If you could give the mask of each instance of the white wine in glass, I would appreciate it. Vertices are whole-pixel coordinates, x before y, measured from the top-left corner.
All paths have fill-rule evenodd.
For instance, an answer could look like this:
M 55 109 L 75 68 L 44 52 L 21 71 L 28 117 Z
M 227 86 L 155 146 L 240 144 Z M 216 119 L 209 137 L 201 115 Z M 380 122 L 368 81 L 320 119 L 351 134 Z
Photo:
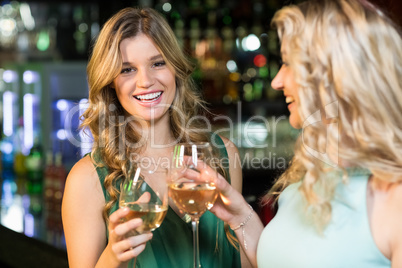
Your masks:
M 218 194 L 215 183 L 217 177 L 216 162 L 213 157 L 211 145 L 206 142 L 202 143 L 187 143 L 177 144 L 174 149 L 173 162 L 170 170 L 169 187 L 169 196 L 180 210 L 180 211 L 189 215 L 192 221 L 193 241 L 193 249 L 194 267 L 197 268 L 201 267 L 199 255 L 199 240 L 198 227 L 200 217 L 209 209 L 213 206 Z
M 169 186 L 169 194 L 172 199 L 178 207 L 181 210 L 193 217 L 200 217 L 204 212 L 212 207 L 217 197 L 218 193 L 215 186 L 213 182 L 203 183 L 193 183 L 190 179 L 186 178 L 182 178 L 175 182 L 172 182 Z
M 163 206 L 160 206 L 156 204 L 143 204 L 129 203 L 125 203 L 120 206 L 123 207 L 127 207 L 131 210 L 125 218 L 126 221 L 130 220 L 134 218 L 141 218 L 143 221 L 143 225 L 136 229 L 137 233 L 142 233 L 152 231 L 159 227 L 162 223 L 165 216 L 167 212 L 167 207 Z
M 152 161 L 143 161 L 136 162 L 131 164 L 128 177 L 122 182 L 119 200 L 119 207 L 127 207 L 130 209 L 129 214 L 123 219 L 126 221 L 136 218 L 142 218 L 143 224 L 128 234 L 130 236 L 152 231 L 159 227 L 162 223 L 167 213 L 168 207 L 168 187 L 166 182 L 168 174 L 168 168 L 152 164 Z M 136 257 L 133 264 L 135 268 Z

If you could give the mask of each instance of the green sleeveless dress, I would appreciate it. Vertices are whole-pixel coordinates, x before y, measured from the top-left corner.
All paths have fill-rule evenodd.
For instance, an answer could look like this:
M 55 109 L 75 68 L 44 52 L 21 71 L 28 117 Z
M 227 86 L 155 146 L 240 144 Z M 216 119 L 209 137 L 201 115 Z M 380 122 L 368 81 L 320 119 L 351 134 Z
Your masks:
M 183 220 L 169 206 L 167 214 L 163 222 L 159 228 L 153 231 L 153 237 L 151 241 L 147 242 L 146 248 L 137 258 L 136 267 L 145 268 L 189 268 L 193 267 L 193 243 L 191 222 L 188 223 Z M 224 229 L 224 222 L 216 217 L 212 212 L 208 211 L 200 218 L 199 226 L 200 260 L 203 268 L 232 268 L 241 267 L 240 256 L 239 251 L 230 244 L 226 236 Z M 103 185 L 105 177 L 108 173 L 107 167 L 96 167 L 97 171 L 106 201 L 108 201 L 109 197 Z M 219 145 L 219 151 L 220 157 L 224 160 L 228 160 L 227 152 L 222 140 L 218 135 L 213 135 L 215 138 L 213 144 Z M 96 154 L 92 154 L 93 159 L 97 162 L 101 161 L 100 157 Z M 117 203 L 112 209 L 110 214 L 119 208 Z M 226 170 L 226 174 L 229 174 L 228 165 L 223 164 Z M 134 267 L 133 259 L 128 267 Z M 230 176 L 226 179 L 230 182 Z

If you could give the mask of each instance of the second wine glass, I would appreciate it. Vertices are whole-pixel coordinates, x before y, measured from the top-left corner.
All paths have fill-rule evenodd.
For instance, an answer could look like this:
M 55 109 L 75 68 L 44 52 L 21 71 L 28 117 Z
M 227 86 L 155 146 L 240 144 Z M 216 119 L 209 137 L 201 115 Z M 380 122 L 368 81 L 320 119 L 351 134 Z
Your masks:
M 206 211 L 212 207 L 218 195 L 218 192 L 215 185 L 215 181 L 217 177 L 217 165 L 212 153 L 212 147 L 208 142 L 202 143 L 185 143 L 177 144 L 174 149 L 173 162 L 170 170 L 169 189 L 169 196 L 182 213 L 186 213 L 190 216 L 192 221 L 193 241 L 193 249 L 194 267 L 199 268 L 201 265 L 199 254 L 199 236 L 198 231 L 199 219 Z

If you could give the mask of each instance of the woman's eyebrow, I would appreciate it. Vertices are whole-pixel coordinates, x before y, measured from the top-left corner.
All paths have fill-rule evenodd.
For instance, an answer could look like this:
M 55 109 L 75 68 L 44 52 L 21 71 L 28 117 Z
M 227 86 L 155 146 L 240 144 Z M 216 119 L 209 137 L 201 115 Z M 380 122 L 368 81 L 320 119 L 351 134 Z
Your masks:
M 163 56 L 160 54 L 152 56 L 149 58 L 149 61 L 160 60 L 158 59 L 163 59 Z M 127 61 L 128 62 L 123 62 L 122 64 L 123 66 L 127 66 L 132 65 L 132 63 Z
M 163 56 L 160 54 L 150 57 L 151 58 L 148 60 L 154 61 L 152 60 L 163 59 Z

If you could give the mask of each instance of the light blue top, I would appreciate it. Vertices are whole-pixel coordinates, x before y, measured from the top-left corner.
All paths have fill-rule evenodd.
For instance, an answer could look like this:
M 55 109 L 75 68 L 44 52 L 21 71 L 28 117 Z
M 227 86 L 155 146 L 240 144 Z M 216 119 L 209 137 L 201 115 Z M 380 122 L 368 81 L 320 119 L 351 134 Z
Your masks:
M 349 181 L 345 184 L 341 183 L 337 186 L 335 197 L 331 203 L 332 207 L 332 220 L 321 236 L 308 220 L 305 213 L 305 202 L 299 190 L 300 182 L 288 186 L 282 193 L 279 199 L 279 208 L 276 216 L 264 229 L 260 238 L 257 251 L 258 268 L 268 267 L 273 268 L 342 268 L 370 268 L 391 267 L 391 262 L 380 252 L 373 239 L 370 228 L 367 210 L 367 183 L 370 175 L 369 170 L 359 170 L 349 171 Z M 337 175 L 339 179 L 341 175 Z

